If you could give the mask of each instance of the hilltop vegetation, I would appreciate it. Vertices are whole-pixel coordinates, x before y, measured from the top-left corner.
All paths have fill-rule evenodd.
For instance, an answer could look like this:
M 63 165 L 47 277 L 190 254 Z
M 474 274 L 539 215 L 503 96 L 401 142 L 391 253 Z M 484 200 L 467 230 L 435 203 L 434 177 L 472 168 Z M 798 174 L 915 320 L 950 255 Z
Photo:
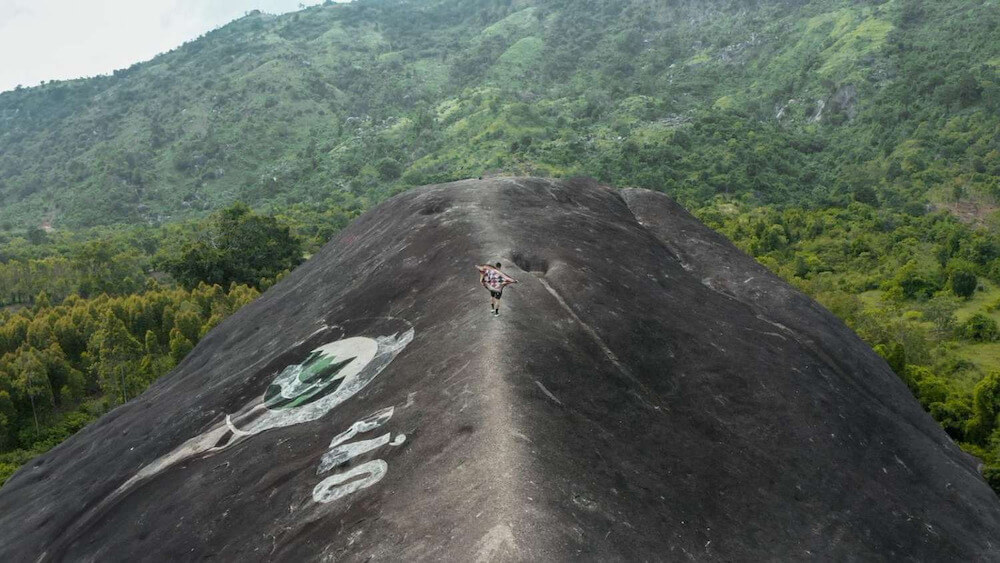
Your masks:
M 27 227 L 48 220 L 57 228 L 137 221 L 156 223 L 200 214 L 240 199 L 256 208 L 277 209 L 291 203 L 320 203 L 333 194 L 349 192 L 378 199 L 409 186 L 499 172 L 594 176 L 609 183 L 663 190 L 694 206 L 717 194 L 741 195 L 756 203 L 845 204 L 855 192 L 873 189 L 879 201 L 898 210 L 978 194 L 995 198 L 1000 167 L 1000 82 L 998 78 L 1000 10 L 995 1 L 868 0 L 652 2 L 644 0 L 439 0 L 416 2 L 364 0 L 351 4 L 318 6 L 280 17 L 254 13 L 171 52 L 106 77 L 53 83 L 0 95 L 0 227 Z

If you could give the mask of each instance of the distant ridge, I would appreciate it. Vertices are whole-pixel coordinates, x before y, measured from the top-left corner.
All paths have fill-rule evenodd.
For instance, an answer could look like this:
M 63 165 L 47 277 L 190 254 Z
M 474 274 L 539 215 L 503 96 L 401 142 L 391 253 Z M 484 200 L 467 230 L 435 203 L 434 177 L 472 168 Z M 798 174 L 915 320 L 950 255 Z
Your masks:
M 347 4 L 320 6 L 278 16 L 254 12 L 165 54 L 106 77 L 52 83 L 0 94 L 0 225 L 22 230 L 49 218 L 56 229 L 119 223 L 159 223 L 199 216 L 239 200 L 261 210 L 301 203 L 328 207 L 357 196 L 366 205 L 409 187 L 482 175 L 488 171 L 537 176 L 591 175 L 609 183 L 666 191 L 690 207 L 721 194 L 766 204 L 840 205 L 850 201 L 855 190 L 869 187 L 883 206 L 922 210 L 928 201 L 949 201 L 952 182 L 971 194 L 994 199 L 1000 166 L 1000 46 L 994 37 L 1000 18 L 995 2 L 804 0 L 653 2 L 645 0 L 436 0 L 430 1 L 368 0 Z

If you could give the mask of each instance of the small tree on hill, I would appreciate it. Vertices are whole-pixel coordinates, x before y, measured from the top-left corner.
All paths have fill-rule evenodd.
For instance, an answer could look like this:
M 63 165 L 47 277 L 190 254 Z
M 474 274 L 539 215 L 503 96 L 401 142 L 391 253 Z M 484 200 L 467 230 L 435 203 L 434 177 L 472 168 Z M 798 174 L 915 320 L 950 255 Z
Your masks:
M 978 284 L 978 279 L 973 266 L 970 264 L 960 262 L 952 265 L 949 275 L 949 284 L 953 293 L 957 296 L 968 300 L 974 293 Z
M 969 425 L 968 437 L 975 442 L 983 444 L 997 427 L 1000 414 L 1000 372 L 992 371 L 985 378 L 976 385 L 974 392 L 973 408 L 975 416 Z
M 988 316 L 982 313 L 974 313 L 962 326 L 960 330 L 961 336 L 972 341 L 979 342 L 996 341 L 999 334 L 997 322 Z
M 135 396 L 140 387 L 134 380 L 138 371 L 138 364 L 144 354 L 143 345 L 128 332 L 123 322 L 110 311 L 106 311 L 102 317 L 100 330 L 93 335 L 89 348 L 96 359 L 94 367 L 100 387 L 109 396 L 123 403 Z

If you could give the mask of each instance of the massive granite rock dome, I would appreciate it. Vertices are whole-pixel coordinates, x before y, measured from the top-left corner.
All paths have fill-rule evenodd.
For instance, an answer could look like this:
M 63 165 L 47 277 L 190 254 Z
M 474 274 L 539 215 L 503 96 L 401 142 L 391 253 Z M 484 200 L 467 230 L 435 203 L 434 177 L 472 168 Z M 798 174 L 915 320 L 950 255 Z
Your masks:
M 638 190 L 616 191 L 585 180 L 494 179 L 425 187 L 397 196 L 355 222 L 304 266 L 211 332 L 179 367 L 144 393 L 22 469 L 0 491 L 0 560 L 321 559 L 567 560 L 572 559 L 870 559 L 969 560 L 995 558 L 1000 551 L 1000 502 L 978 475 L 975 460 L 961 452 L 924 412 L 884 362 L 831 314 L 781 281 L 661 194 Z M 520 283 L 505 291 L 502 314 L 494 319 L 473 265 L 498 260 Z

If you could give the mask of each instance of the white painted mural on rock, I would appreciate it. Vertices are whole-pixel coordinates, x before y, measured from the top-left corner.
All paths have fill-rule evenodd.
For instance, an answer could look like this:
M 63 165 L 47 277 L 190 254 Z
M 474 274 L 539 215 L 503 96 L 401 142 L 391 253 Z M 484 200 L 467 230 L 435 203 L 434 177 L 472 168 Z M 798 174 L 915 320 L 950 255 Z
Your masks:
M 137 485 L 182 461 L 190 458 L 211 456 L 240 442 L 271 429 L 286 427 L 318 420 L 355 395 L 371 383 L 414 338 L 412 326 L 408 331 L 385 336 L 344 338 L 316 348 L 301 363 L 287 366 L 275 377 L 263 395 L 251 401 L 235 413 L 227 414 L 222 422 L 203 433 L 190 439 L 168 454 L 146 465 L 105 500 L 105 504 L 120 497 Z M 393 415 L 394 407 L 388 407 L 352 424 L 350 428 L 333 439 L 328 452 L 321 458 L 318 474 L 326 473 L 358 456 L 386 445 L 399 446 L 405 442 L 406 436 L 400 433 L 394 438 L 388 433 L 378 438 L 351 443 L 345 443 L 358 434 L 368 432 L 384 425 Z M 382 460 L 375 460 L 357 466 L 323 480 L 313 490 L 313 500 L 328 503 L 376 483 L 384 477 L 389 466 Z

